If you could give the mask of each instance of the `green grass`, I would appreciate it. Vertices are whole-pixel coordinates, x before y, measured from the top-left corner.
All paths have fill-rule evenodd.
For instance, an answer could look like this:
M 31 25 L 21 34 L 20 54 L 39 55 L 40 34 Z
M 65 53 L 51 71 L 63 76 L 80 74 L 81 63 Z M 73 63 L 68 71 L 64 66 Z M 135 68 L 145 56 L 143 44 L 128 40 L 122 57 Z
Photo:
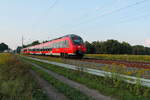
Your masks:
M 150 55 L 118 55 L 104 54 L 86 54 L 85 57 L 90 57 L 102 59 L 111 60 L 120 60 L 131 61 L 135 61 L 146 62 L 150 62 Z
M 30 54 L 26 55 L 28 54 L 22 56 L 36 57 L 35 58 L 43 59 L 47 60 L 52 61 L 63 63 L 63 59 L 59 57 L 58 58 L 54 56 L 55 57 L 51 56 L 47 56 L 35 55 L 28 55 Z M 21 56 L 20 54 L 19 56 Z
M 44 63 L 32 60 L 28 60 L 30 61 L 44 67 L 45 68 L 55 72 L 64 76 L 70 79 L 86 85 L 87 87 L 95 89 L 106 95 L 115 97 L 116 98 L 122 100 L 149 100 L 150 96 L 150 88 L 143 87 L 138 84 L 137 85 L 133 85 L 125 83 L 116 79 L 111 79 L 107 77 L 106 78 L 102 77 L 95 76 L 90 74 L 79 71 L 75 71 L 64 68 L 62 68 L 58 66 Z
M 38 86 L 36 81 L 34 80 L 33 79 L 28 71 L 29 68 L 27 67 L 28 65 L 24 63 L 19 60 L 14 56 L 10 54 L 0 54 L 0 100 L 48 100 L 48 99 L 43 90 Z
M 63 83 L 51 76 L 47 73 L 43 71 L 42 70 L 37 68 L 33 66 L 32 69 L 38 73 L 42 78 L 46 80 L 51 84 L 60 92 L 64 94 L 71 100 L 93 100 L 93 99 L 85 95 L 79 91 Z

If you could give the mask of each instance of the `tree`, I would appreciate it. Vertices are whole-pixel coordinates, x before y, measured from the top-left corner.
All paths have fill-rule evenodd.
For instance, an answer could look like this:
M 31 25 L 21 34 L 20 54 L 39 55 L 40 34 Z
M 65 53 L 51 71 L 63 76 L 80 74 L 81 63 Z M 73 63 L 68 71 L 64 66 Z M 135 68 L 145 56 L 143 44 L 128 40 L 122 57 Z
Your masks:
M 132 54 L 132 47 L 129 43 L 125 42 L 122 42 L 121 45 L 121 52 L 119 53 L 124 54 Z
M 41 43 L 45 43 L 49 41 L 47 40 L 46 40 Z
M 129 54 L 144 55 L 149 55 L 150 53 L 150 49 L 149 47 L 145 47 L 141 45 L 138 45 L 132 46 L 128 43 L 126 42 L 122 42 L 122 43 L 116 40 L 110 39 L 112 40 L 102 41 L 95 41 L 91 43 L 90 44 L 87 40 L 85 43 L 87 49 L 87 53 L 89 53 L 94 54 L 92 53 L 99 54 Z
M 89 54 L 91 54 L 95 52 L 95 49 L 93 45 L 87 41 L 86 40 L 85 45 L 87 49 L 86 53 Z
M 98 54 L 101 53 L 105 53 L 106 51 L 106 49 L 104 45 L 104 42 L 100 41 L 93 41 L 95 42 L 91 42 L 93 43 L 91 44 L 94 49 L 94 53 Z
M 104 43 L 106 49 L 106 53 L 111 54 L 120 54 L 121 52 L 121 44 L 116 40 L 108 40 L 105 42 Z
M 135 45 L 134 47 L 133 45 L 133 49 L 132 53 L 135 54 L 140 54 L 141 55 L 146 54 L 145 51 L 145 47 L 141 45 Z
M 34 40 L 31 44 L 31 46 L 33 46 L 41 43 L 37 40 L 35 42 Z
M 145 48 L 145 54 L 150 55 L 150 48 L 146 47 Z
M 23 46 L 23 48 L 36 45 L 41 43 L 37 40 L 35 41 L 34 41 L 31 43 Z
M 0 52 L 4 52 L 3 51 L 8 49 L 9 48 L 7 44 L 3 43 L 1 43 L 0 46 Z

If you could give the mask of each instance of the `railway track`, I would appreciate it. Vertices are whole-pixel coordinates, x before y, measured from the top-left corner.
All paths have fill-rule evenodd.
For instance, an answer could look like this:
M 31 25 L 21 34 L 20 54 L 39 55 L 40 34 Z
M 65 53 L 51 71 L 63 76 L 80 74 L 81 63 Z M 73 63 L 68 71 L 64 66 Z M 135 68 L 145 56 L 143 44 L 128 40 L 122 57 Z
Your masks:
M 95 63 L 108 64 L 113 64 L 120 65 L 128 67 L 134 67 L 139 68 L 150 69 L 150 62 L 142 62 L 130 61 L 116 60 L 106 60 L 102 59 L 90 58 L 83 58 L 82 60 L 81 58 L 80 61 L 92 62 Z M 78 59 L 74 59 L 76 60 L 80 60 Z

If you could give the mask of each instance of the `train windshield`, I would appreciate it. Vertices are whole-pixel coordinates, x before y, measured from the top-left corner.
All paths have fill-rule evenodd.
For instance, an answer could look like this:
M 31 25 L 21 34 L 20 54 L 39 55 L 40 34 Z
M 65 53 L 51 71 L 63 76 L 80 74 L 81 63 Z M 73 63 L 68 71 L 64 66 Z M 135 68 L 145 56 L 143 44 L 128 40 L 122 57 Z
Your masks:
M 83 41 L 81 37 L 77 36 L 73 36 L 71 37 L 74 44 L 79 45 L 83 44 Z

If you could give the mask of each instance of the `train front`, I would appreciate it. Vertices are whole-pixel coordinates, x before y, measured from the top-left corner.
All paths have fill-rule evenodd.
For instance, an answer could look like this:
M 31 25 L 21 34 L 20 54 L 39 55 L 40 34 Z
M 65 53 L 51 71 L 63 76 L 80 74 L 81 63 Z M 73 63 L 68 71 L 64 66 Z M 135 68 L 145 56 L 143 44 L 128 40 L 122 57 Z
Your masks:
M 86 51 L 86 48 L 82 38 L 79 36 L 75 35 L 71 35 L 71 39 L 73 43 L 73 48 L 74 54 L 78 57 L 82 58 L 84 55 Z

